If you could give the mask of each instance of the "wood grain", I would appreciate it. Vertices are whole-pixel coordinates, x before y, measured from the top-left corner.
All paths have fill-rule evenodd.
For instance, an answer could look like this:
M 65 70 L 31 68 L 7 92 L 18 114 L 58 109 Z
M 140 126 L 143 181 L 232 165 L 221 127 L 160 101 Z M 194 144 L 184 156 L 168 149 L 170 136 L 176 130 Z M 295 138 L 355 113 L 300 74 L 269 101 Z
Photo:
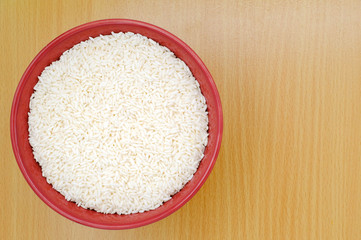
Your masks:
M 135 1 L 65 0 L 59 1 L 37 0 L 0 0 L 0 64 L 1 70 L 0 93 L 0 222 L 0 239 L 295 239 L 361 239 L 361 28 L 361 1 L 355 1 L 233 1 L 229 0 L 219 1 Z M 224 113 L 224 133 L 221 152 L 211 176 L 196 196 L 180 210 L 161 221 L 141 228 L 122 231 L 107 231 L 89 228 L 67 220 L 46 206 L 32 191 L 25 181 L 18 168 L 12 152 L 9 134 L 9 117 L 13 94 L 23 72 L 35 55 L 51 40 L 68 29 L 86 22 L 105 18 L 129 18 L 149 22 L 164 28 L 178 36 L 191 46 L 202 58 L 212 74 L 220 92 Z

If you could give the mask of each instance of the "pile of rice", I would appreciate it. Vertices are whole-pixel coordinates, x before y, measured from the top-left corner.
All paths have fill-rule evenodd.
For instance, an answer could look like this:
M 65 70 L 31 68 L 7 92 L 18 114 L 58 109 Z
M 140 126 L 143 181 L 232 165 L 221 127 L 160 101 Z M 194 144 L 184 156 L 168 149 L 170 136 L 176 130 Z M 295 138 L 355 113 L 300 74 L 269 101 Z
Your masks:
M 202 158 L 207 141 L 208 119 L 206 101 L 200 90 L 198 83 L 185 63 L 174 55 L 169 49 L 142 35 L 128 32 L 96 37 L 80 43 L 62 54 L 59 60 L 54 62 L 43 71 L 31 97 L 29 117 L 29 138 L 36 161 L 41 165 L 43 175 L 49 183 L 69 201 L 73 201 L 79 206 L 105 213 L 130 214 L 155 209 L 167 201 L 185 185 L 194 175 Z

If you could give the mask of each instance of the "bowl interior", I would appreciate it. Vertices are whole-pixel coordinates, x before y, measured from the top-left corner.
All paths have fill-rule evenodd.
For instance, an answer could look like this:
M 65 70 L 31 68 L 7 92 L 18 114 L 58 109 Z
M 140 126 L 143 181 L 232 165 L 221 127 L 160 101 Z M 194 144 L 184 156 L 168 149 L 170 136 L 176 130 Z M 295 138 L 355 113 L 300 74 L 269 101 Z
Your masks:
M 170 214 L 182 206 L 197 192 L 208 176 L 215 162 L 220 146 L 222 131 L 222 114 L 219 96 L 215 85 L 210 74 L 198 56 L 186 45 L 180 40 L 166 31 L 152 25 L 136 21 L 135 20 L 105 20 L 89 23 L 72 29 L 56 38 L 40 52 L 29 66 L 22 78 L 14 97 L 11 120 L 11 133 L 14 152 L 20 168 L 28 183 L 39 197 L 52 208 L 64 216 L 79 223 L 94 227 L 109 229 L 122 229 L 136 227 L 154 222 Z M 33 92 L 33 88 L 38 81 L 38 77 L 46 66 L 58 59 L 62 53 L 74 45 L 91 37 L 110 34 L 112 32 L 130 32 L 139 33 L 152 39 L 167 47 L 186 63 L 199 83 L 203 94 L 207 101 L 209 116 L 209 137 L 203 160 L 194 176 L 188 184 L 170 200 L 157 209 L 143 213 L 127 215 L 104 214 L 78 207 L 75 203 L 66 201 L 64 197 L 48 184 L 42 174 L 40 166 L 34 159 L 28 139 L 28 116 L 30 96 Z

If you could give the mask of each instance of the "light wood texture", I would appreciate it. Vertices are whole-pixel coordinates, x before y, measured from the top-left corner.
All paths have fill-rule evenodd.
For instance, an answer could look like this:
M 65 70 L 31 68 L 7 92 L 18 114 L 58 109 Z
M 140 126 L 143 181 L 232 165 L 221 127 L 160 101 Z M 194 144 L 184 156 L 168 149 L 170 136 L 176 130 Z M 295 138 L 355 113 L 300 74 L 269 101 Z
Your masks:
M 0 239 L 283 239 L 361 239 L 361 41 L 361 1 L 355 1 L 215 1 L 197 0 L 177 1 L 137 1 L 65 0 L 61 1 L 37 0 L 0 0 L 0 65 L 1 69 L 0 96 L 0 159 Z M 178 36 L 191 46 L 205 62 L 213 76 L 220 92 L 224 114 L 224 133 L 221 151 L 213 172 L 198 194 L 180 210 L 163 220 L 141 228 L 122 231 L 107 231 L 89 228 L 70 221 L 51 210 L 34 194 L 21 175 L 12 152 L 9 134 L 9 117 L 13 94 L 23 72 L 35 55 L 51 40 L 68 29 L 86 22 L 106 18 L 129 18 L 149 22 L 164 28 Z

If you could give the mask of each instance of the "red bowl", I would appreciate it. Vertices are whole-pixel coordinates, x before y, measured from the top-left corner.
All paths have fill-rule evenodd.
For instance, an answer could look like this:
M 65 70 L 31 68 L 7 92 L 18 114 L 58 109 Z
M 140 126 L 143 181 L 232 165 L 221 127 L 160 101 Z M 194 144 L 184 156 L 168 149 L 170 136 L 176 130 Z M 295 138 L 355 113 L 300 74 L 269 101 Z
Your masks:
M 20 169 L 26 180 L 35 193 L 50 207 L 65 217 L 78 223 L 93 227 L 105 229 L 126 229 L 138 227 L 155 222 L 173 213 L 191 199 L 204 183 L 209 175 L 215 163 L 220 148 L 223 128 L 223 121 L 221 103 L 217 89 L 211 75 L 202 61 L 190 47 L 174 35 L 156 26 L 146 23 L 132 20 L 118 19 L 111 19 L 91 22 L 74 28 L 64 33 L 52 41 L 35 57 L 26 70 L 21 79 L 14 96 L 11 112 L 11 137 L 13 150 Z M 176 194 L 168 201 L 158 208 L 147 212 L 127 215 L 105 214 L 79 207 L 73 202 L 66 201 L 64 197 L 51 186 L 42 175 L 41 168 L 34 158 L 28 138 L 28 117 L 30 96 L 41 72 L 52 62 L 58 60 L 62 53 L 82 41 L 86 40 L 90 37 L 96 37 L 101 34 L 106 35 L 112 32 L 130 32 L 142 34 L 154 40 L 167 47 L 186 63 L 199 83 L 202 92 L 206 99 L 209 113 L 209 135 L 208 144 L 205 150 L 204 156 L 194 177 L 189 181 L 181 191 Z

